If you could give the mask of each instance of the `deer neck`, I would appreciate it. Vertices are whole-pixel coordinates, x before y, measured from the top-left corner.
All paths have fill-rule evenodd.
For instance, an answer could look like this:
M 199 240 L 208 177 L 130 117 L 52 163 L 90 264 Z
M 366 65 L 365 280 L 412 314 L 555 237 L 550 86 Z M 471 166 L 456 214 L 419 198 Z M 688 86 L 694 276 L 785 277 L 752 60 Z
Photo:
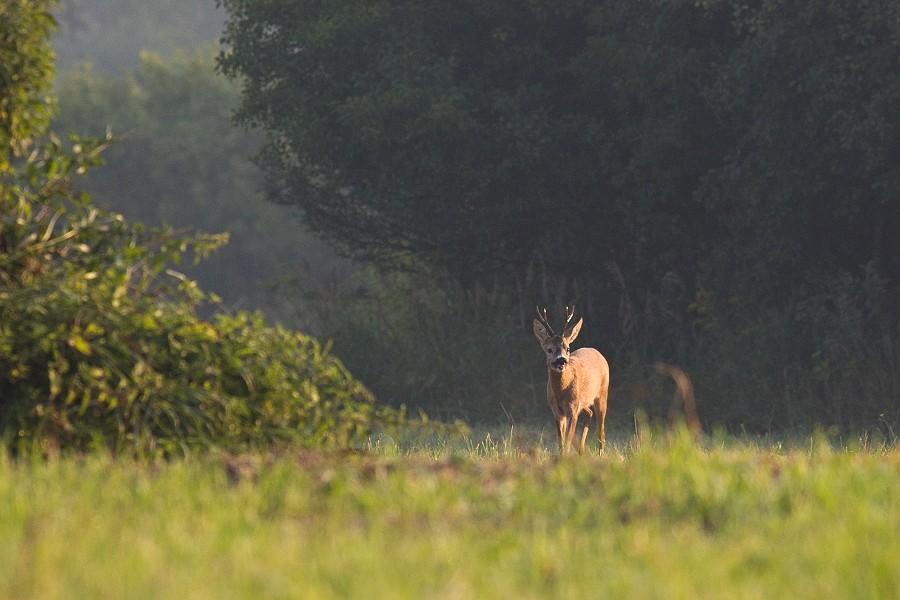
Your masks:
M 552 386 L 557 390 L 563 390 L 571 386 L 575 377 L 574 368 L 571 362 L 562 372 L 558 372 L 552 368 L 548 367 L 549 380 Z

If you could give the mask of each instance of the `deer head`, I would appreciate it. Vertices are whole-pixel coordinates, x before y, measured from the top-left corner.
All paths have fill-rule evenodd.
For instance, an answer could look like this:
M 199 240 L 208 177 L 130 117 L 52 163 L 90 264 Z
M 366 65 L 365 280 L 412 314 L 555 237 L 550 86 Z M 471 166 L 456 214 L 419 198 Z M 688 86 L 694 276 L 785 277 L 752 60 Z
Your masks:
M 570 354 L 570 345 L 578 335 L 583 322 L 581 318 L 570 327 L 570 323 L 574 315 L 574 307 L 566 307 L 566 319 L 560 335 L 555 334 L 548 321 L 546 307 L 543 312 L 538 308 L 538 318 L 533 321 L 533 332 L 544 350 L 548 368 L 558 373 L 562 373 L 568 365 Z

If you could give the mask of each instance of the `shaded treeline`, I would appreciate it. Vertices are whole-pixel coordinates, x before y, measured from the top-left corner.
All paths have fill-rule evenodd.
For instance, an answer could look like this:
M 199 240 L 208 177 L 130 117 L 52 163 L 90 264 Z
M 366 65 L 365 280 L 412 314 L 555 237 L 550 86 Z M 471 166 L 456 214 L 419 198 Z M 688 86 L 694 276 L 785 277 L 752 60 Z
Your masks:
M 338 241 L 349 256 L 419 276 L 377 280 L 364 297 L 349 295 L 321 304 L 323 333 L 384 399 L 478 417 L 541 411 L 539 366 L 528 328 L 536 302 L 556 311 L 573 300 L 587 316 L 582 342 L 605 350 L 613 366 L 612 412 L 644 402 L 651 363 L 662 360 L 680 365 L 693 376 L 705 420 L 730 426 L 766 429 L 817 422 L 857 427 L 896 422 L 900 408 L 900 335 L 897 310 L 900 251 L 900 5 L 890 0 L 777 1 L 510 2 L 224 0 L 227 15 L 222 70 L 243 80 L 239 121 L 267 133 L 260 159 L 272 201 L 300 208 L 308 225 Z

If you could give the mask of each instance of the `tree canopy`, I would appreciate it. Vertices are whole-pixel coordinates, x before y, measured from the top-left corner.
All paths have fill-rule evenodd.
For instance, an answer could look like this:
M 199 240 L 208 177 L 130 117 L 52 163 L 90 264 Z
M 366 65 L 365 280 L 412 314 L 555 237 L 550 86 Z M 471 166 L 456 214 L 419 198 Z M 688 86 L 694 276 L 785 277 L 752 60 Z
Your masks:
M 523 2 L 283 1 L 224 0 L 228 16 L 221 66 L 226 73 L 245 78 L 243 103 L 237 118 L 270 134 L 260 162 L 268 172 L 271 198 L 300 206 L 311 225 L 341 241 L 350 253 L 366 258 L 391 259 L 411 255 L 467 278 L 507 269 L 522 269 L 537 256 L 573 276 L 597 275 L 597 267 L 613 259 L 648 276 L 674 272 L 687 282 L 720 265 L 703 260 L 712 252 L 736 268 L 751 262 L 783 274 L 801 265 L 853 269 L 874 259 L 881 273 L 895 272 L 900 251 L 886 226 L 897 225 L 898 129 L 897 4 L 889 1 L 804 3 L 792 1 L 734 2 Z
M 56 4 L 50 0 L 40 0 L 32 2 L 27 0 L 6 0 L 0 4 L 0 177 L 7 177 L 14 160 L 22 157 L 33 144 L 34 138 L 49 122 L 51 105 L 47 91 L 49 83 L 53 75 L 53 54 L 46 42 L 55 24 L 49 10 Z M 0 179 L 0 183 L 6 184 L 5 179 Z

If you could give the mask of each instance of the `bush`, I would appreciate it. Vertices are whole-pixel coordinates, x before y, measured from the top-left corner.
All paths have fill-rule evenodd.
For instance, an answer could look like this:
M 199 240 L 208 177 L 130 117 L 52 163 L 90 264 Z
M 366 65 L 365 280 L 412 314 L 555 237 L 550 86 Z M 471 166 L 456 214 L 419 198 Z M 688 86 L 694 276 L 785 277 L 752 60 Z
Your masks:
M 130 225 L 122 216 L 100 210 L 71 190 L 73 178 L 98 162 L 99 153 L 109 140 L 90 142 L 75 140 L 72 152 L 64 152 L 59 140 L 52 140 L 32 155 L 0 197 L 0 422 L 7 443 L 15 448 L 108 448 L 118 451 L 171 454 L 214 445 L 235 448 L 257 447 L 279 441 L 309 446 L 348 447 L 377 428 L 403 422 L 403 412 L 376 406 L 373 396 L 324 348 L 308 336 L 265 325 L 260 315 L 220 314 L 210 323 L 197 317 L 197 308 L 210 299 L 191 280 L 170 268 L 188 251 L 201 258 L 227 240 L 221 235 L 176 236 L 169 230 Z

